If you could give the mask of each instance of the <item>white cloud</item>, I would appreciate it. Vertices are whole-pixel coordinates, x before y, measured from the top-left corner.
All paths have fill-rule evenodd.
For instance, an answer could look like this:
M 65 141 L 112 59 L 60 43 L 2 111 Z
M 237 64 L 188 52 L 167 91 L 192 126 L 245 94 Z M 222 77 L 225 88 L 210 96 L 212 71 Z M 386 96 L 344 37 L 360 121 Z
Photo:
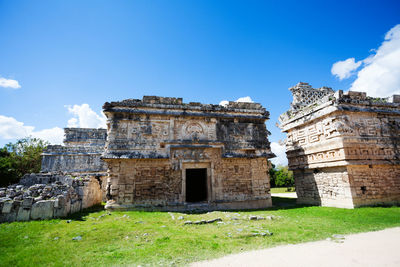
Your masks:
M 91 109 L 89 105 L 87 104 L 84 104 L 80 105 L 66 106 L 68 109 L 69 113 L 73 114 L 74 117 L 68 120 L 68 122 L 67 126 L 70 127 L 94 128 L 106 128 L 106 118 L 104 114 L 102 113 L 99 115 Z
M 348 78 L 353 75 L 355 70 L 361 66 L 362 62 L 362 61 L 355 62 L 355 58 L 350 58 L 348 59 L 343 61 L 339 61 L 333 64 L 332 68 L 331 69 L 331 73 L 336 76 L 341 80 Z
M 373 54 L 362 61 L 362 67 L 360 71 L 358 71 L 356 80 L 352 84 L 350 90 L 367 92 L 367 95 L 375 97 L 385 97 L 390 96 L 393 94 L 400 94 L 400 23 L 387 32 L 385 39 L 378 49 L 372 49 Z
M 52 144 L 61 144 L 63 143 L 64 135 L 64 131 L 63 129 L 58 127 L 53 127 L 55 128 L 40 130 L 42 131 L 33 132 L 30 134 L 34 137 L 42 139 L 47 141 Z
M 251 103 L 255 102 L 250 98 L 252 97 L 247 96 L 246 97 L 242 97 L 238 98 L 235 102 L 247 102 Z M 229 104 L 229 101 L 225 100 L 222 100 L 219 104 L 219 105 L 226 106 Z
M 67 127 L 75 128 L 80 126 L 78 124 L 78 119 L 76 118 L 73 118 L 69 119 L 67 123 Z
M 5 139 L 22 138 L 28 136 L 32 131 L 33 133 L 34 127 L 32 126 L 25 126 L 23 122 L 20 122 L 15 119 L 16 118 L 0 115 L 0 137 Z
M 276 158 L 271 159 L 271 162 L 275 165 L 281 165 L 285 166 L 288 165 L 288 161 L 286 155 L 286 150 L 285 145 L 280 145 L 279 143 L 275 142 L 271 142 L 271 148 L 272 152 L 276 155 Z
M 222 106 L 227 106 L 229 103 L 229 101 L 225 100 L 223 100 L 218 104 Z
M 46 129 L 38 131 L 34 131 L 35 127 L 33 126 L 27 126 L 22 122 L 17 121 L 15 118 L 6 116 L 0 115 L 0 138 L 5 139 L 17 139 L 24 138 L 30 136 L 40 138 L 44 140 L 48 141 L 52 144 L 61 144 L 63 140 L 64 132 L 62 128 L 56 127 L 50 129 Z
M 15 89 L 21 88 L 21 87 L 18 81 L 17 80 L 2 78 L 0 76 L 0 87 L 8 88 L 12 88 Z
M 242 97 L 237 99 L 235 102 L 247 102 L 251 103 L 255 102 L 250 98 L 252 97 L 247 96 L 246 97 Z
M 10 140 L 24 138 L 30 136 L 39 138 L 48 141 L 52 144 L 62 144 L 64 137 L 64 129 L 57 127 L 35 131 L 35 126 L 28 126 L 12 117 L 0 115 L 0 139 Z M 103 114 L 99 115 L 90 108 L 88 104 L 67 106 L 69 112 L 74 116 L 68 120 L 67 127 L 99 128 L 105 128 L 106 124 L 106 118 Z

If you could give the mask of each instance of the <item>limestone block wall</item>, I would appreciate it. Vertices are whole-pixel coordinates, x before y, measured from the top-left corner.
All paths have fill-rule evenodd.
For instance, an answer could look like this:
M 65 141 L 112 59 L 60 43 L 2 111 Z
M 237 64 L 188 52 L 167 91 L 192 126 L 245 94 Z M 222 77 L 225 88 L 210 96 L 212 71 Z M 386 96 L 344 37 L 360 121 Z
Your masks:
M 24 176 L 20 184 L 10 186 L 6 188 L 0 188 L 0 222 L 24 221 L 42 219 L 47 219 L 63 217 L 94 205 L 102 203 L 102 192 L 98 177 L 91 175 L 86 175 L 78 177 L 71 177 L 70 175 L 44 174 L 30 174 Z
M 351 92 L 345 93 L 338 91 L 322 98 L 298 110 L 290 110 L 280 117 L 282 131 L 287 133 L 286 145 L 289 168 L 294 171 L 299 202 L 329 206 L 352 208 L 365 205 L 386 204 L 393 204 L 400 203 L 400 177 L 398 170 L 400 163 L 400 96 L 395 96 L 388 98 L 372 98 L 361 92 Z
M 328 167 L 330 168 L 312 169 L 298 169 L 294 171 L 296 191 L 298 198 L 298 203 L 303 204 L 307 204 L 327 206 L 346 208 L 353 208 L 353 199 L 347 171 L 347 167 Z
M 178 202 L 181 191 L 181 185 L 180 174 L 176 171 L 172 170 L 168 160 L 162 159 L 144 159 L 142 160 L 113 160 L 109 161 L 109 171 L 108 182 L 110 186 L 107 193 L 114 201 L 127 206 L 135 204 L 139 206 L 164 205 L 171 203 Z
M 221 169 L 215 170 L 214 174 L 216 177 L 215 193 L 217 201 L 240 201 L 262 199 L 266 199 L 270 192 L 269 176 L 265 174 L 269 171 L 267 159 L 253 159 L 249 161 L 245 159 L 222 159 Z
M 265 206 L 271 206 L 270 188 L 268 172 L 269 166 L 266 159 L 253 159 L 249 161 L 245 159 L 220 159 L 220 162 L 189 162 L 183 163 L 183 169 L 173 169 L 169 159 L 142 159 L 136 160 L 129 159 L 125 160 L 114 160 L 108 161 L 109 167 L 109 172 L 108 181 L 110 185 L 108 193 L 115 203 L 119 203 L 119 208 L 125 209 L 134 208 L 148 208 L 171 209 L 180 210 L 185 209 L 185 193 L 184 185 L 185 169 L 196 167 L 205 168 L 210 167 L 209 174 L 210 178 L 209 191 L 210 195 L 208 201 L 214 209 L 230 207 L 232 208 L 237 207 L 257 208 L 260 202 Z M 246 204 L 246 200 L 251 202 Z
M 360 206 L 382 204 L 400 204 L 400 165 L 364 165 L 360 166 L 348 166 L 348 173 L 352 190 L 354 206 Z

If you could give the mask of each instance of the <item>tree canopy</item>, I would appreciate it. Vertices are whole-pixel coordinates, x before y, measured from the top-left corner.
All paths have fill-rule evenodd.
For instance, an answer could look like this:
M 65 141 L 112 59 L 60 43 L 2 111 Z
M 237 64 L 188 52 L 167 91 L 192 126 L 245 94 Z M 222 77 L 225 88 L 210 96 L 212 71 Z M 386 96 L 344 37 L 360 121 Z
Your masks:
M 32 173 L 39 172 L 41 167 L 41 154 L 46 147 L 49 143 L 45 141 L 38 138 L 27 137 L 19 140 L 14 143 L 10 143 L 6 144 L 3 148 L 0 148 L 0 186 L 6 186 L 15 183 L 17 183 L 22 176 L 27 173 Z
M 290 187 L 295 185 L 294 183 L 294 179 L 293 172 L 288 170 L 288 166 L 282 166 L 280 165 L 276 166 L 272 163 L 272 167 L 269 172 L 270 174 L 270 179 L 271 187 Z

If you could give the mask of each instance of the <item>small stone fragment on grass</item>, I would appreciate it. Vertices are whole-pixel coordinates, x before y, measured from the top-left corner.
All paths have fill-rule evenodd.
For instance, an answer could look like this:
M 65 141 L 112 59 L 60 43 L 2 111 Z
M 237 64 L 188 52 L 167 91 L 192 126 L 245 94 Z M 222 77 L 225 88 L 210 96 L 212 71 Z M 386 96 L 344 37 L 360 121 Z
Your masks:
M 65 222 L 70 223 L 71 223 L 72 220 L 68 220 Z
M 205 222 L 207 223 L 211 223 L 223 221 L 222 220 L 221 218 L 214 218 L 216 219 L 212 219 Z
M 249 220 L 265 220 L 265 218 L 261 216 L 251 216 L 250 215 Z
M 183 216 L 179 216 L 178 219 L 179 220 L 183 220 L 185 218 Z
M 162 224 L 161 228 L 165 228 L 167 226 L 163 225 Z
M 59 237 L 55 237 L 54 240 L 59 240 Z
M 184 223 L 185 225 L 192 224 L 194 223 L 191 221 L 185 221 Z
M 80 236 L 75 236 L 77 237 L 73 237 L 72 240 L 78 241 L 82 240 L 82 237 Z

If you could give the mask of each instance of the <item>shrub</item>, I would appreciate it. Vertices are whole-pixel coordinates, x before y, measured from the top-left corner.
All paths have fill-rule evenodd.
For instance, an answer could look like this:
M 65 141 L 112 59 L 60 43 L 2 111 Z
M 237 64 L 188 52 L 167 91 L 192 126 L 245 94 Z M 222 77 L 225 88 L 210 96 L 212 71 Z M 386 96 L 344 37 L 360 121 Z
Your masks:
M 270 174 L 270 179 L 271 187 L 290 187 L 295 185 L 294 180 L 293 172 L 288 170 L 288 166 L 282 166 L 280 165 L 276 166 L 272 164 L 272 167 L 269 172 Z
M 43 150 L 49 143 L 40 139 L 36 138 L 29 137 L 27 138 L 21 139 L 13 143 L 7 143 L 4 147 L 0 149 L 0 186 L 6 186 L 15 183 L 17 183 L 24 174 L 29 173 L 39 172 L 41 167 L 41 154 Z

